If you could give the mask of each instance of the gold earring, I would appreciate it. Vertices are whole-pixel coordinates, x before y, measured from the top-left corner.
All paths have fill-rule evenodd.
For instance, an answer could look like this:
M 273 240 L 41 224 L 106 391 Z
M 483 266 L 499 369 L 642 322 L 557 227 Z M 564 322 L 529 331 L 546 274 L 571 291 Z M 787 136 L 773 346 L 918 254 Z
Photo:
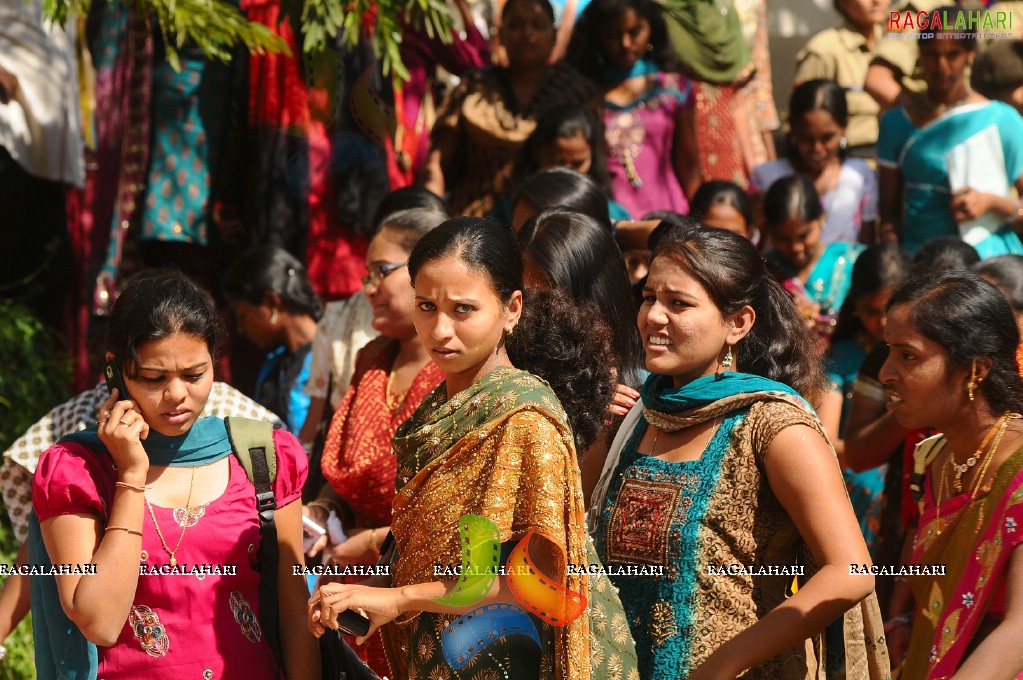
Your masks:
M 269 320 L 270 323 L 273 324 L 277 323 L 278 317 L 278 312 L 276 308 L 271 310 L 271 314 Z
M 729 371 L 733 365 L 734 359 L 731 346 L 729 346 L 725 355 L 722 361 L 721 366 L 724 371 Z
M 977 373 L 976 360 L 974 360 L 971 365 L 971 374 L 970 379 L 966 385 L 969 401 L 973 402 L 975 398 L 974 391 L 979 385 L 980 380 L 978 378 Z

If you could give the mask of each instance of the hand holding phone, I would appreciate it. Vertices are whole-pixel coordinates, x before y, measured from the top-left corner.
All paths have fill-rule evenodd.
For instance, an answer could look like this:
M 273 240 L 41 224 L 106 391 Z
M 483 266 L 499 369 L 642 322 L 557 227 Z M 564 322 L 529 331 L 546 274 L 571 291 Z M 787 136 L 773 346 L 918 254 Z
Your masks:
M 327 530 L 319 524 L 314 521 L 304 514 L 302 517 L 304 532 L 312 536 L 318 537 L 326 534 Z
M 115 358 L 111 358 L 104 364 L 104 378 L 111 395 L 101 406 L 97 417 L 98 433 L 101 440 L 108 449 L 119 472 L 148 469 L 149 461 L 141 442 L 148 437 L 149 427 L 129 395 L 122 374 Z M 124 402 L 131 402 L 126 408 Z M 112 393 L 116 389 L 116 398 Z
M 359 637 L 363 637 L 368 633 L 370 625 L 370 620 L 366 617 L 353 610 L 346 610 L 339 613 L 336 620 L 340 629 L 349 634 Z
M 104 370 L 104 378 L 109 392 L 113 392 L 115 388 L 118 390 L 117 400 L 128 400 L 131 398 L 128 393 L 123 377 L 123 375 L 118 365 L 116 358 L 112 358 L 105 363 Z

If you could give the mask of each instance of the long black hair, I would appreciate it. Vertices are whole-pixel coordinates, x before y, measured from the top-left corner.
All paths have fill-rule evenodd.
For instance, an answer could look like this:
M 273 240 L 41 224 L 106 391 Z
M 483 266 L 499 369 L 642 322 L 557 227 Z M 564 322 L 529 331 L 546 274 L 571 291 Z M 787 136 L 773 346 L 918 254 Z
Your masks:
M 911 305 L 909 317 L 911 323 L 922 335 L 940 346 L 947 354 L 950 366 L 955 369 L 968 370 L 976 359 L 987 356 L 992 362 L 991 370 L 978 388 L 996 412 L 1012 411 L 1023 412 L 1023 386 L 1016 361 L 1016 353 L 1020 343 L 1020 334 L 1009 302 L 995 286 L 975 273 L 955 270 L 917 271 L 898 286 L 888 304 L 889 311 L 897 305 L 906 304 Z
M 129 279 L 111 311 L 106 337 L 106 349 L 114 354 L 123 373 L 130 376 L 137 375 L 139 349 L 147 343 L 180 333 L 202 339 L 215 362 L 217 356 L 222 330 L 213 299 L 208 292 L 178 270 L 160 268 L 145 271 Z
M 520 186 L 531 176 L 540 170 L 538 158 L 542 150 L 550 146 L 558 139 L 571 139 L 581 134 L 591 148 L 591 163 L 587 175 L 603 192 L 607 199 L 614 199 L 607 162 L 606 142 L 603 123 L 592 109 L 573 104 L 554 106 L 542 113 L 537 119 L 535 128 L 520 148 L 517 154 L 512 174 L 513 186 Z
M 820 351 L 792 300 L 777 281 L 769 274 L 760 255 L 748 240 L 730 231 L 702 226 L 693 218 L 688 224 L 671 227 L 664 233 L 652 258 L 667 257 L 678 263 L 700 284 L 723 315 L 735 314 L 748 304 L 757 316 L 751 330 L 733 349 L 739 370 L 781 382 L 793 388 L 814 405 L 818 405 L 826 385 Z
M 524 255 L 544 272 L 551 285 L 568 293 L 575 302 L 592 305 L 612 330 L 612 338 L 615 351 L 620 360 L 619 381 L 628 384 L 638 384 L 644 354 L 636 320 L 637 310 L 621 251 L 608 231 L 595 220 L 583 214 L 559 208 L 543 210 L 524 224 L 516 236 Z
M 813 79 L 800 84 L 791 94 L 789 106 L 789 125 L 791 131 L 808 112 L 823 110 L 830 114 L 837 124 L 844 129 L 848 126 L 848 109 L 845 89 L 832 80 L 824 79 Z M 788 156 L 791 161 L 799 163 L 798 150 L 790 138 L 787 151 Z M 845 149 L 841 147 L 839 153 L 840 158 L 844 159 L 846 154 Z
M 869 248 L 859 255 L 852 269 L 850 287 L 837 317 L 837 323 L 831 338 L 832 344 L 853 337 L 865 329 L 855 310 L 858 298 L 868 295 L 872 295 L 882 290 L 894 288 L 909 270 L 910 259 L 907 253 L 896 243 L 886 243 Z
M 286 250 L 272 246 L 257 246 L 244 251 L 231 265 L 221 282 L 222 293 L 229 303 L 245 301 L 255 305 L 262 304 L 266 293 L 274 293 L 280 298 L 282 308 L 293 314 L 305 314 L 318 321 L 322 315 L 324 305 L 314 291 L 304 266 Z
M 550 291 L 529 291 L 525 296 L 522 316 L 514 332 L 505 339 L 508 356 L 514 365 L 546 380 L 563 405 L 572 428 L 577 451 L 584 451 L 594 442 L 603 425 L 605 410 L 613 398 L 617 360 L 613 350 L 610 331 L 597 314 L 575 305 L 565 293 Z M 409 257 L 408 268 L 414 287 L 418 273 L 425 264 L 449 257 L 455 257 L 468 267 L 484 276 L 501 302 L 507 305 L 516 291 L 523 291 L 523 262 L 521 253 L 511 232 L 493 219 L 474 217 L 460 217 L 445 222 L 421 238 Z
M 597 184 L 588 176 L 567 168 L 559 167 L 539 172 L 530 177 L 516 193 L 513 199 L 513 206 L 524 203 L 537 212 L 547 208 L 562 206 L 590 216 L 599 221 L 607 231 L 611 232 L 611 222 L 607 197 Z
M 602 65 L 606 62 L 600 42 L 601 29 L 607 22 L 615 20 L 631 8 L 639 16 L 646 19 L 650 26 L 650 57 L 663 72 L 681 72 L 681 64 L 669 40 L 667 26 L 661 5 L 654 0 L 593 0 L 579 17 L 573 30 L 566 58 L 579 71 L 593 80 L 597 79 Z

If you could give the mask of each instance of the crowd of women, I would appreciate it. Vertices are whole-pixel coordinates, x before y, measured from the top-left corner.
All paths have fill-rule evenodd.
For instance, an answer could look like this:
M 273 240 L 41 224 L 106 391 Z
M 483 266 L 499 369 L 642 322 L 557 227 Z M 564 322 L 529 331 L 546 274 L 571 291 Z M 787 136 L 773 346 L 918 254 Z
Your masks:
M 852 680 L 1023 678 L 1023 471 L 1023 210 L 1015 192 L 1023 192 L 1023 48 L 1013 41 L 979 49 L 971 34 L 937 31 L 900 44 L 918 51 L 907 69 L 880 35 L 886 2 L 837 0 L 844 25 L 813 39 L 799 55 L 782 157 L 775 158 L 769 115 L 756 105 L 769 70 L 756 10 L 748 36 L 731 4 L 602 0 L 555 9 L 545 0 L 506 0 L 500 8 L 498 66 L 469 70 L 490 50 L 459 3 L 467 31 L 455 49 L 465 72 L 426 128 L 419 123 L 432 104 L 411 97 L 415 113 L 386 161 L 392 187 L 366 218 L 362 290 L 324 304 L 321 261 L 266 243 L 233 255 L 213 282 L 168 268 L 147 268 L 123 282 L 110 308 L 103 354 L 107 381 L 54 409 L 4 453 L 0 485 L 27 564 L 95 567 L 7 578 L 0 593 L 0 642 L 32 607 L 38 677 L 319 678 L 331 644 L 366 678 L 848 678 Z M 225 323 L 267 355 L 245 397 L 221 381 Z M 247 435 L 252 420 L 273 422 L 273 434 Z M 947 7 L 930 16 L 956 17 L 981 10 Z M 426 80 L 437 62 L 417 54 Z M 433 90 L 415 82 L 395 97 Z M 693 46 L 698 23 L 709 40 Z

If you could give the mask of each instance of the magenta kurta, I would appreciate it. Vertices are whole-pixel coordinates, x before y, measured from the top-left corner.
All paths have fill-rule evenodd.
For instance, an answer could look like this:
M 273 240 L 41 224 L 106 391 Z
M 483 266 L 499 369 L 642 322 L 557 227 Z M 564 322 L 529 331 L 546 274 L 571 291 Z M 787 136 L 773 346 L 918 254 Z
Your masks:
M 260 539 L 253 487 L 235 456 L 231 454 L 229 486 L 220 497 L 190 513 L 183 508 L 172 509 L 152 506 L 161 530 L 172 549 L 186 523 L 187 529 L 176 552 L 178 570 L 198 571 L 205 565 L 235 574 L 211 573 L 194 575 L 140 574 L 132 609 L 115 646 L 99 648 L 99 678 L 198 679 L 244 678 L 248 680 L 276 680 L 282 676 L 258 621 L 260 575 L 257 570 Z M 111 455 L 74 443 L 54 445 L 41 456 L 33 485 L 33 502 L 40 521 L 63 514 L 82 513 L 97 516 L 105 525 L 117 478 Z M 308 470 L 306 454 L 291 433 L 274 431 L 278 470 L 274 488 L 278 509 L 299 498 Z M 144 516 L 140 568 L 148 571 L 167 566 L 169 559 L 147 509 Z
M 606 101 L 604 116 L 609 157 L 608 164 L 615 200 L 626 208 L 632 218 L 639 219 L 647 212 L 669 210 L 684 214 L 689 212 L 689 204 L 674 169 L 674 155 L 676 122 L 681 111 L 692 105 L 692 85 L 684 75 L 658 73 L 653 87 L 629 105 L 622 106 Z

